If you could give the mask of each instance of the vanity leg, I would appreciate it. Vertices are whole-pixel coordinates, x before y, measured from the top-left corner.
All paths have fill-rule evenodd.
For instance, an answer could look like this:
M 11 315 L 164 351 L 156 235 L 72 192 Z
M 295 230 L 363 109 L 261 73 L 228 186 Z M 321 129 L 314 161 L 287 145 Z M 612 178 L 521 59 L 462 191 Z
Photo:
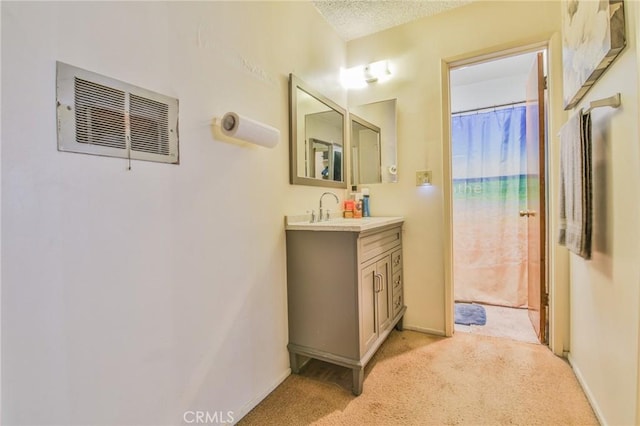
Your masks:
M 404 317 L 402 317 L 397 323 L 395 327 L 397 331 L 403 331 L 403 321 Z
M 361 394 L 363 389 L 364 371 L 364 367 L 353 367 L 353 376 L 352 393 L 357 396 Z
M 298 374 L 300 369 L 298 363 L 298 357 L 296 353 L 294 352 L 289 352 L 290 358 L 290 366 L 292 373 L 297 374 Z

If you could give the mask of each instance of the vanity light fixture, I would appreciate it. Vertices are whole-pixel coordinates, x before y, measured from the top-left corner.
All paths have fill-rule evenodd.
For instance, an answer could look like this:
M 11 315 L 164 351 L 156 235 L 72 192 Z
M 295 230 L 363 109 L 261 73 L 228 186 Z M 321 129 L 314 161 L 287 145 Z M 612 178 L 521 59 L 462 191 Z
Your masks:
M 368 84 L 386 81 L 391 77 L 391 71 L 388 60 L 382 60 L 366 65 L 361 65 L 346 69 L 341 69 L 341 80 L 344 87 L 349 89 L 362 88 L 367 87 Z
M 391 74 L 388 61 L 383 59 L 382 61 L 378 61 L 365 66 L 364 69 L 364 73 L 365 79 L 367 83 L 372 83 L 380 81 L 384 81 L 390 78 Z

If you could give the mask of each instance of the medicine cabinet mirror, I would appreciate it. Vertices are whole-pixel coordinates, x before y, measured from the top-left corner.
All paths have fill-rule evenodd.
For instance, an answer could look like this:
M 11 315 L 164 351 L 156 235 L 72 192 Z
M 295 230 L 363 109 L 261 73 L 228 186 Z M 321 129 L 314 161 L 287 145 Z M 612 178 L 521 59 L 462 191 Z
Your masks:
M 351 126 L 351 185 L 382 183 L 392 183 L 397 182 L 397 139 L 396 98 L 357 106 L 350 108 Z
M 380 128 L 377 126 L 351 113 L 350 115 L 351 127 L 350 143 L 351 153 L 351 184 L 355 185 L 381 182 L 381 159 Z
M 310 87 L 294 75 L 290 73 L 289 86 L 290 136 L 290 180 L 292 184 L 296 184 L 340 188 L 347 188 L 347 183 L 345 177 L 345 136 L 346 110 Z

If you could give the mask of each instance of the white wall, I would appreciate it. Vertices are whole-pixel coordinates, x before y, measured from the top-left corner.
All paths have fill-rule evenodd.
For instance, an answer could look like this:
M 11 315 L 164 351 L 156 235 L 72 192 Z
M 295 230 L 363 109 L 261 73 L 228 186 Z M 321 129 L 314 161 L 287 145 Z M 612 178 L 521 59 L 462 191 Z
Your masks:
M 2 2 L 2 418 L 3 424 L 181 424 L 185 410 L 232 411 L 236 420 L 288 374 L 284 215 L 314 208 L 323 188 L 295 187 L 288 184 L 288 75 L 291 71 L 343 106 L 347 96 L 338 83 L 339 67 L 345 65 L 346 47 L 308 2 L 120 2 L 18 3 Z M 56 148 L 55 71 L 56 59 L 180 99 L 180 166 L 135 161 L 130 172 L 124 160 L 58 152 Z M 282 138 L 275 150 L 215 140 L 210 123 L 227 111 L 235 111 L 280 129 Z
M 608 108 L 597 109 L 592 112 L 594 205 L 593 256 L 591 262 L 570 254 L 571 292 L 571 333 L 572 339 L 570 359 L 603 424 L 616 425 L 638 424 L 637 409 L 640 354 L 638 349 L 640 298 L 640 224 L 637 219 L 640 215 L 640 142 L 638 124 L 640 110 L 638 92 L 638 57 L 637 33 L 640 29 L 638 25 L 638 2 L 625 2 L 628 46 L 587 94 L 580 105 L 621 92 L 623 106 L 616 110 Z
M 451 86 L 451 110 L 453 113 L 500 105 L 517 102 L 523 102 L 526 98 L 526 84 L 527 76 L 515 75 L 513 76 L 492 79 L 475 83 L 456 86 Z

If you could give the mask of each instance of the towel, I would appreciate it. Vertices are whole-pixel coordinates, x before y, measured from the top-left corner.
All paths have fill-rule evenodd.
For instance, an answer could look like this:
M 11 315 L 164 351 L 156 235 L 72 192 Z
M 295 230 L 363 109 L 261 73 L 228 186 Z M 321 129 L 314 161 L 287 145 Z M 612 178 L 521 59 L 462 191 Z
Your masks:
M 559 243 L 566 246 L 572 252 L 586 259 L 591 259 L 592 207 L 591 138 L 591 114 L 583 114 L 581 110 L 571 118 L 560 130 L 561 147 L 560 164 L 560 226 Z

